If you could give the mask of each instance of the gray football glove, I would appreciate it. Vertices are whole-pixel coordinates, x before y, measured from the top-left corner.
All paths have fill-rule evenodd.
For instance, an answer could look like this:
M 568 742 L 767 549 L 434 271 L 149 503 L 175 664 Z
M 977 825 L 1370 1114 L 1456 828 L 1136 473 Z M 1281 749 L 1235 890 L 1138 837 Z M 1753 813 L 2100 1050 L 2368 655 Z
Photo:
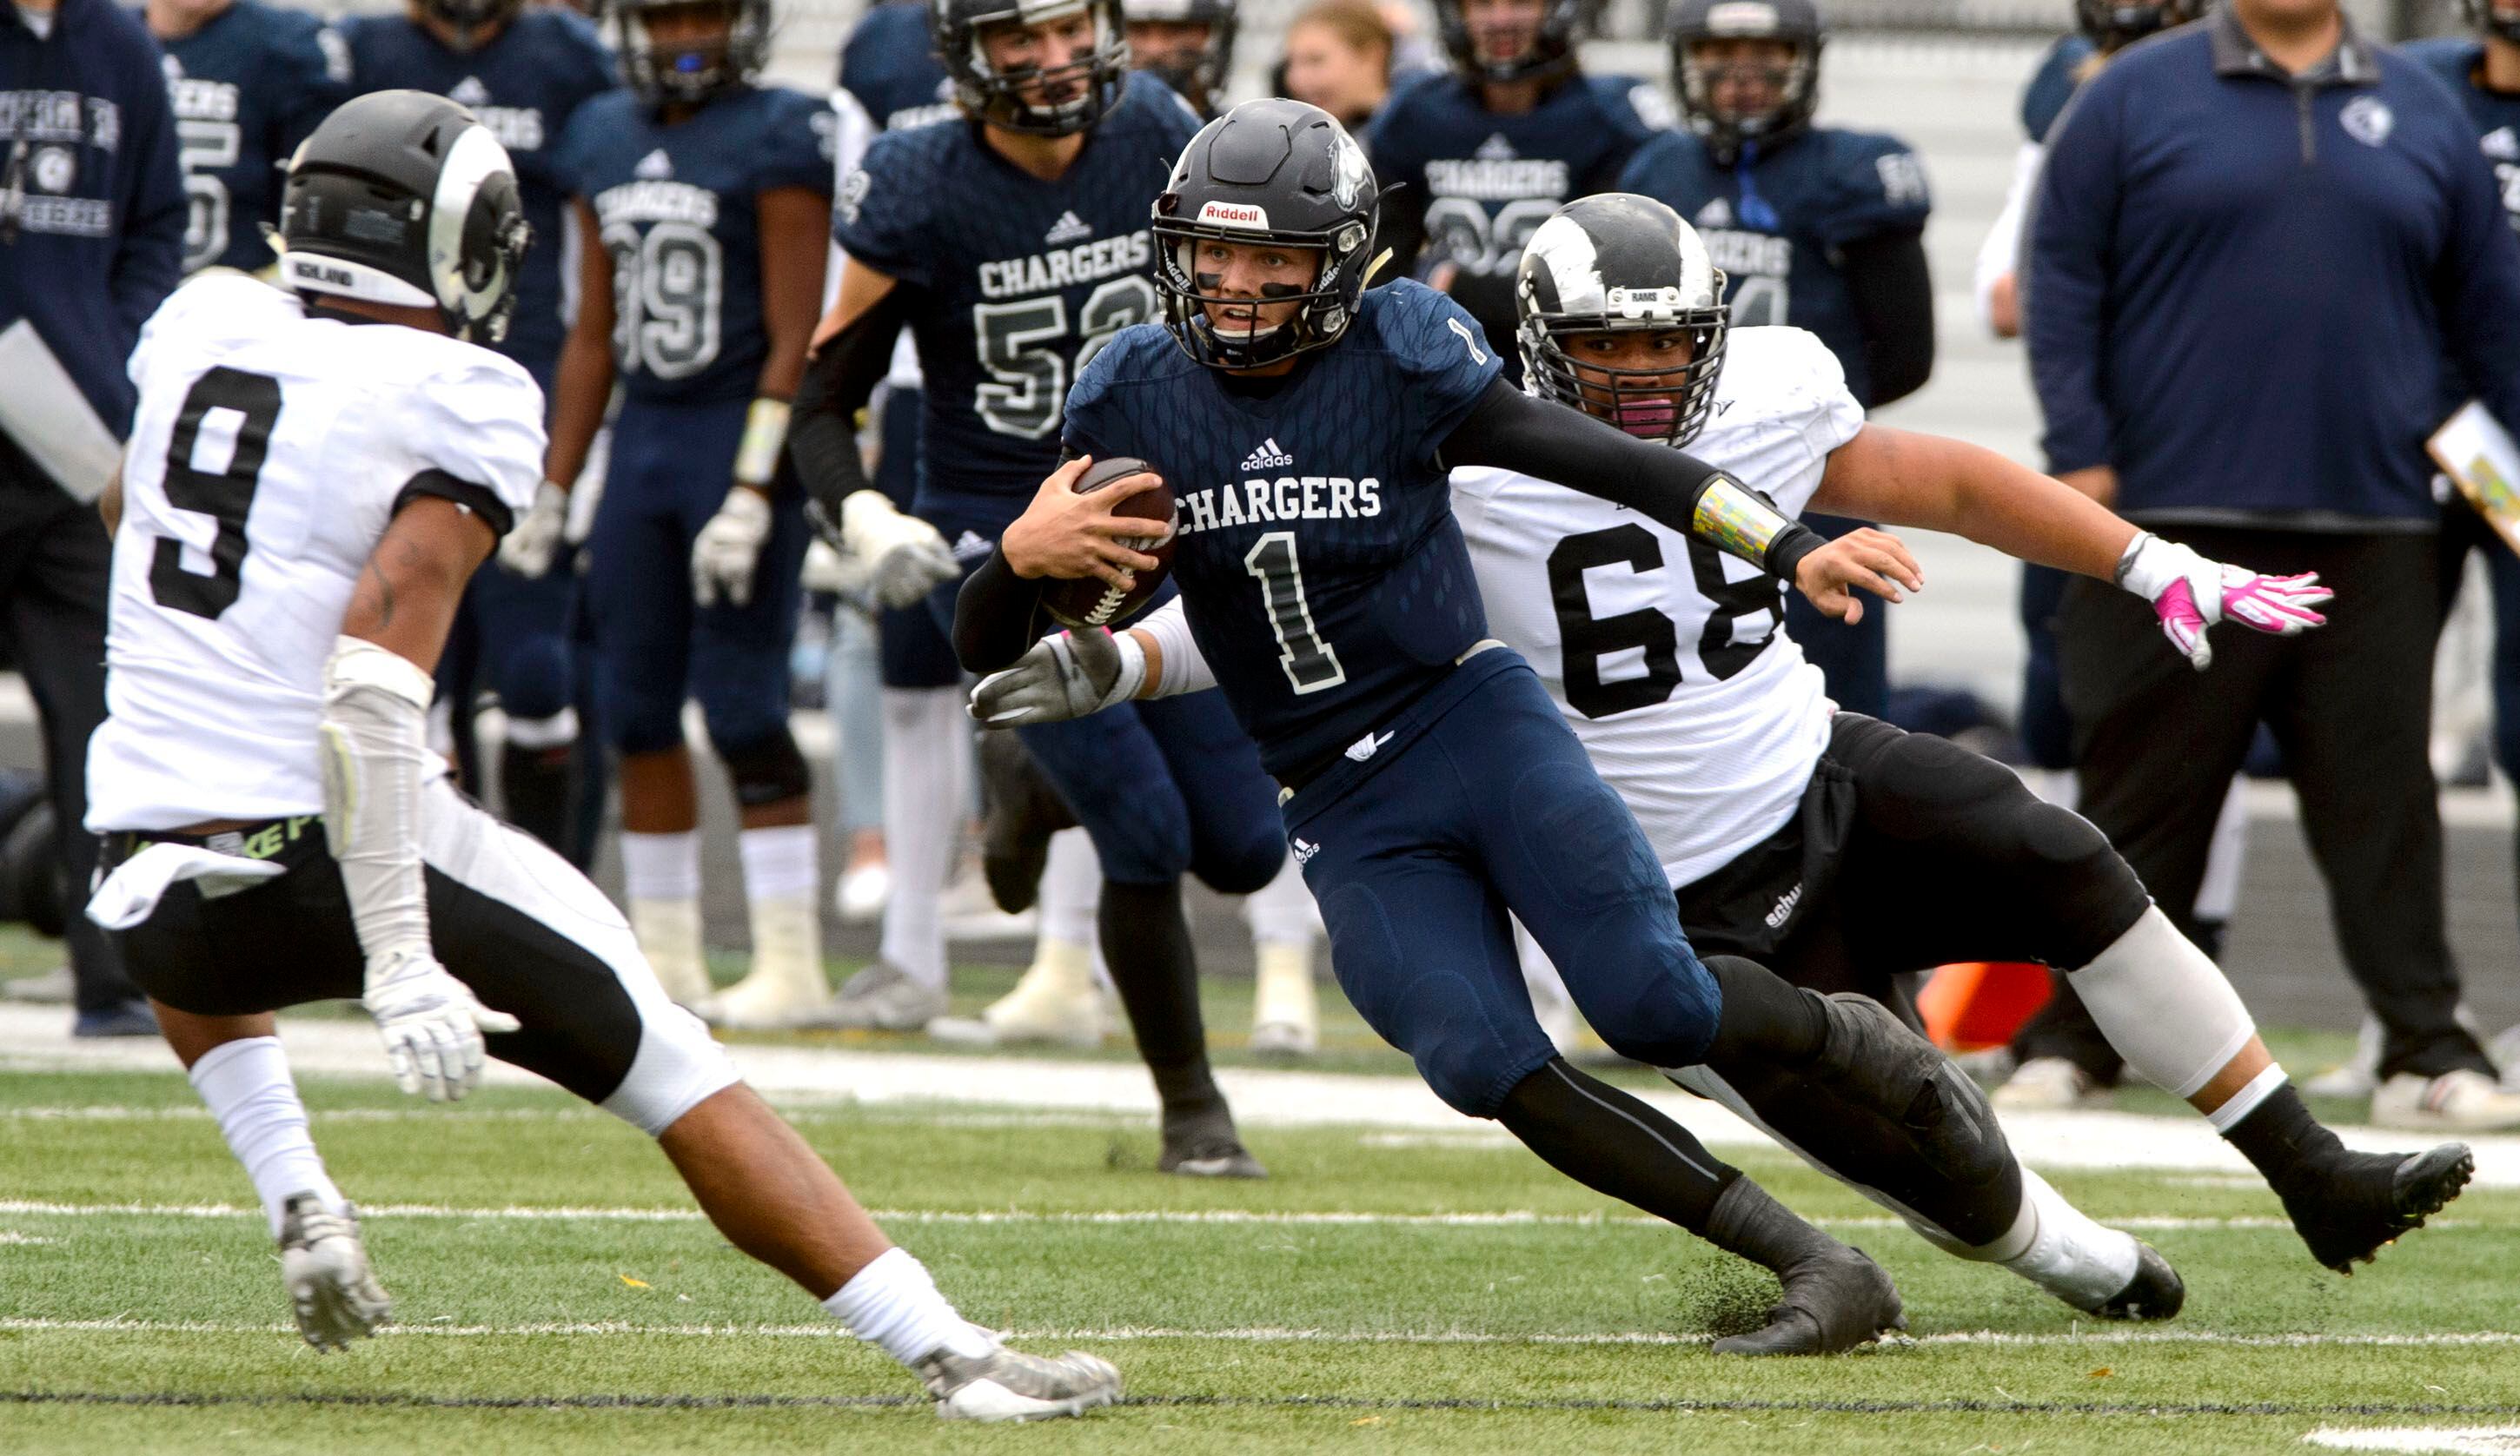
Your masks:
M 1083 632 L 1063 632 L 1039 640 L 1012 666 L 983 678 L 973 687 L 968 711 L 988 727 L 1003 728 L 1070 721 L 1135 698 L 1146 680 L 1146 652 L 1132 636 L 1096 629 Z

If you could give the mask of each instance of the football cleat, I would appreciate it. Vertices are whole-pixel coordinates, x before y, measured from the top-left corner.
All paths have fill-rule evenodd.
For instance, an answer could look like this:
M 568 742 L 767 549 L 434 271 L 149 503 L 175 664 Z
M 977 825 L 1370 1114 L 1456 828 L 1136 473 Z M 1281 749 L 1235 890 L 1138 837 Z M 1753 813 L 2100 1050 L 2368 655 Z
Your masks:
M 928 1026 L 930 1037 L 949 1043 L 978 1046 L 1009 1046 L 1044 1043 L 1089 1049 L 1101 1046 L 1112 1029 L 1113 1019 L 1101 990 L 1093 981 L 1090 949 L 1043 944 L 1035 961 L 1008 993 L 984 1008 L 977 1019 L 939 1018 Z
M 982 866 L 993 900 L 1003 911 L 1015 915 L 1032 906 L 1047 859 L 1050 836 L 1077 821 L 1013 731 L 992 731 L 979 734 L 978 762 L 987 808 L 982 834 Z
M 2007 1111 L 2058 1111 L 2108 1105 L 2113 1093 L 2099 1085 L 2085 1069 L 2066 1057 L 2043 1056 L 2029 1059 L 2010 1071 L 1992 1094 L 1993 1106 Z
M 390 1320 L 390 1301 L 371 1272 L 354 1207 L 336 1214 L 312 1192 L 300 1192 L 286 1200 L 280 1242 L 283 1276 L 302 1338 L 317 1350 L 347 1349 L 351 1340 L 368 1337 Z
M 781 1024 L 790 1029 L 851 1029 L 907 1032 L 921 1031 L 944 1013 L 950 1003 L 944 990 L 922 986 L 893 964 L 879 959 L 857 972 L 827 1002 L 787 1014 Z
M 1293 1058 L 1309 1057 L 1319 1049 L 1319 1001 L 1312 978 L 1309 948 L 1270 944 L 1255 947 L 1258 963 L 1255 984 L 1253 1027 L 1248 1043 L 1253 1053 Z
M 1919 1154 L 1938 1170 L 1967 1186 L 1981 1186 L 2000 1174 L 2010 1153 L 1984 1092 L 1946 1057 L 1879 1002 L 1855 992 L 1822 996 L 1829 1028 L 1817 1071 L 1862 1104 L 1898 1121 L 1911 1135 Z
M 2520 1126 L 2520 1092 L 2509 1091 L 2493 1078 L 2471 1069 L 2458 1069 L 2436 1077 L 2405 1073 L 2386 1078 L 2372 1094 L 2369 1119 L 2375 1125 L 2436 1133 L 2505 1130 Z
M 1241 1145 L 1229 1109 L 1220 1102 L 1213 1109 L 1178 1119 L 1166 1114 L 1158 1171 L 1187 1177 L 1266 1179 L 1267 1169 Z
M 2137 1272 L 2126 1288 L 2091 1312 L 2109 1320 L 2153 1322 L 2171 1320 L 2182 1309 L 2185 1290 L 2182 1279 L 2166 1258 L 2149 1245 L 2138 1241 L 2138 1260 Z
M 1081 1415 L 1084 1411 L 1114 1402 L 1121 1393 L 1121 1375 L 1107 1360 L 1073 1350 L 1053 1359 L 1000 1347 L 981 1357 L 963 1356 L 941 1347 L 912 1363 L 912 1368 L 937 1401 L 940 1419 L 991 1422 L 1020 1422 Z
M 2354 1262 L 2371 1262 L 2381 1248 L 2416 1228 L 2457 1197 L 2474 1173 L 2474 1157 L 2465 1144 L 2448 1143 L 2418 1155 L 2369 1154 L 2340 1150 L 2316 1163 L 2277 1191 L 2295 1229 L 2320 1264 L 2350 1277 Z
M 1766 1326 L 1749 1334 L 1719 1339 L 1712 1346 L 1714 1353 L 1756 1356 L 1825 1354 L 1841 1352 L 1876 1340 L 1882 1333 L 1907 1329 L 1901 1298 L 1886 1272 L 1860 1251 L 1833 1242 L 1777 1270 L 1784 1290 Z

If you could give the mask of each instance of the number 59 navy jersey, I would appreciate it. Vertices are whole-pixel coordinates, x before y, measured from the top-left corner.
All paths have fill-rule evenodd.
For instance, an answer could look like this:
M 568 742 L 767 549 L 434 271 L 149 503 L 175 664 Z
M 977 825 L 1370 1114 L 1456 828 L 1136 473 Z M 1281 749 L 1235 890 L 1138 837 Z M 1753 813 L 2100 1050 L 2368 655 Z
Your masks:
M 851 258 L 925 295 L 916 306 L 913 328 L 926 383 L 919 508 L 923 515 L 947 511 L 1002 525 L 1014 517 L 1058 462 L 1062 400 L 1087 364 L 1124 329 L 1156 318 L 1149 214 L 1176 158 L 1201 123 L 1172 91 L 1151 76 L 1132 74 L 1122 99 L 1094 128 L 1065 175 L 1047 182 L 1015 167 L 984 143 L 975 124 L 959 120 L 884 134 L 875 141 L 838 199 L 833 237 Z
M 1226 375 L 1191 361 L 1160 325 L 1127 329 L 1091 362 L 1067 403 L 1066 448 L 1077 455 L 1144 457 L 1166 479 L 1180 506 L 1175 572 L 1196 642 L 1269 771 L 1282 779 L 1345 748 L 1417 698 L 1486 634 L 1485 615 L 1437 451 L 1499 375 L 1501 363 L 1468 314 L 1447 296 L 1409 280 L 1366 292 L 1356 320 L 1337 344 L 1309 356 L 1266 397 L 1228 390 Z

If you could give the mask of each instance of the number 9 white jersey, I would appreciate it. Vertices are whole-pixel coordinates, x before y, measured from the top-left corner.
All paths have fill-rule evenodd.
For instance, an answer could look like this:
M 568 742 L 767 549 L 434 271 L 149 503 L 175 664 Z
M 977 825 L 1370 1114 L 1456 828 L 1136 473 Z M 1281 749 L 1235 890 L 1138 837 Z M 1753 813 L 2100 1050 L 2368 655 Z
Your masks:
M 123 466 L 121 521 L 114 542 L 108 639 L 108 720 L 90 740 L 88 829 L 170 829 L 202 821 L 320 814 L 323 804 L 316 746 L 324 669 L 360 575 L 406 492 L 450 495 L 489 515 L 522 513 L 541 480 L 545 442 L 542 393 L 520 367 L 483 348 L 408 328 L 308 319 L 297 299 L 248 277 L 208 273 L 181 287 L 147 325 L 129 367 L 140 396 Z
M 1749 566 L 1635 512 L 1558 484 L 1494 468 L 1459 468 L 1451 473 L 1455 511 L 1468 544 L 1492 632 L 1530 660 L 1606 781 L 1628 802 L 1676 888 L 1701 878 L 1777 830 L 1793 813 L 1827 739 L 1831 712 L 1821 674 L 1782 632 L 1781 586 Z M 1781 511 L 1798 516 L 1819 487 L 1829 454 L 1852 439 L 1865 421 L 1836 360 L 1813 333 L 1783 327 L 1733 330 L 1710 421 L 1686 451 L 1771 497 Z

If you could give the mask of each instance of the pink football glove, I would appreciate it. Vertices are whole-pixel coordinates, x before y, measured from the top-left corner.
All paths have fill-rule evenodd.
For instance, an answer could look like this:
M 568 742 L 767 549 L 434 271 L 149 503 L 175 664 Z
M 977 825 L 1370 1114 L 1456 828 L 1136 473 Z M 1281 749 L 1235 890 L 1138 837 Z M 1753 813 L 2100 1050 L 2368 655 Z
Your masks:
M 2117 570 L 2118 584 L 2152 603 L 2165 636 L 2198 672 L 2210 666 L 2213 655 L 2206 629 L 2228 619 L 2268 635 L 2292 636 L 2325 624 L 2325 618 L 2313 608 L 2331 599 L 2334 592 L 2319 585 L 2316 572 L 2288 577 L 2268 576 L 2210 560 L 2189 548 L 2142 532 L 2130 546 Z

